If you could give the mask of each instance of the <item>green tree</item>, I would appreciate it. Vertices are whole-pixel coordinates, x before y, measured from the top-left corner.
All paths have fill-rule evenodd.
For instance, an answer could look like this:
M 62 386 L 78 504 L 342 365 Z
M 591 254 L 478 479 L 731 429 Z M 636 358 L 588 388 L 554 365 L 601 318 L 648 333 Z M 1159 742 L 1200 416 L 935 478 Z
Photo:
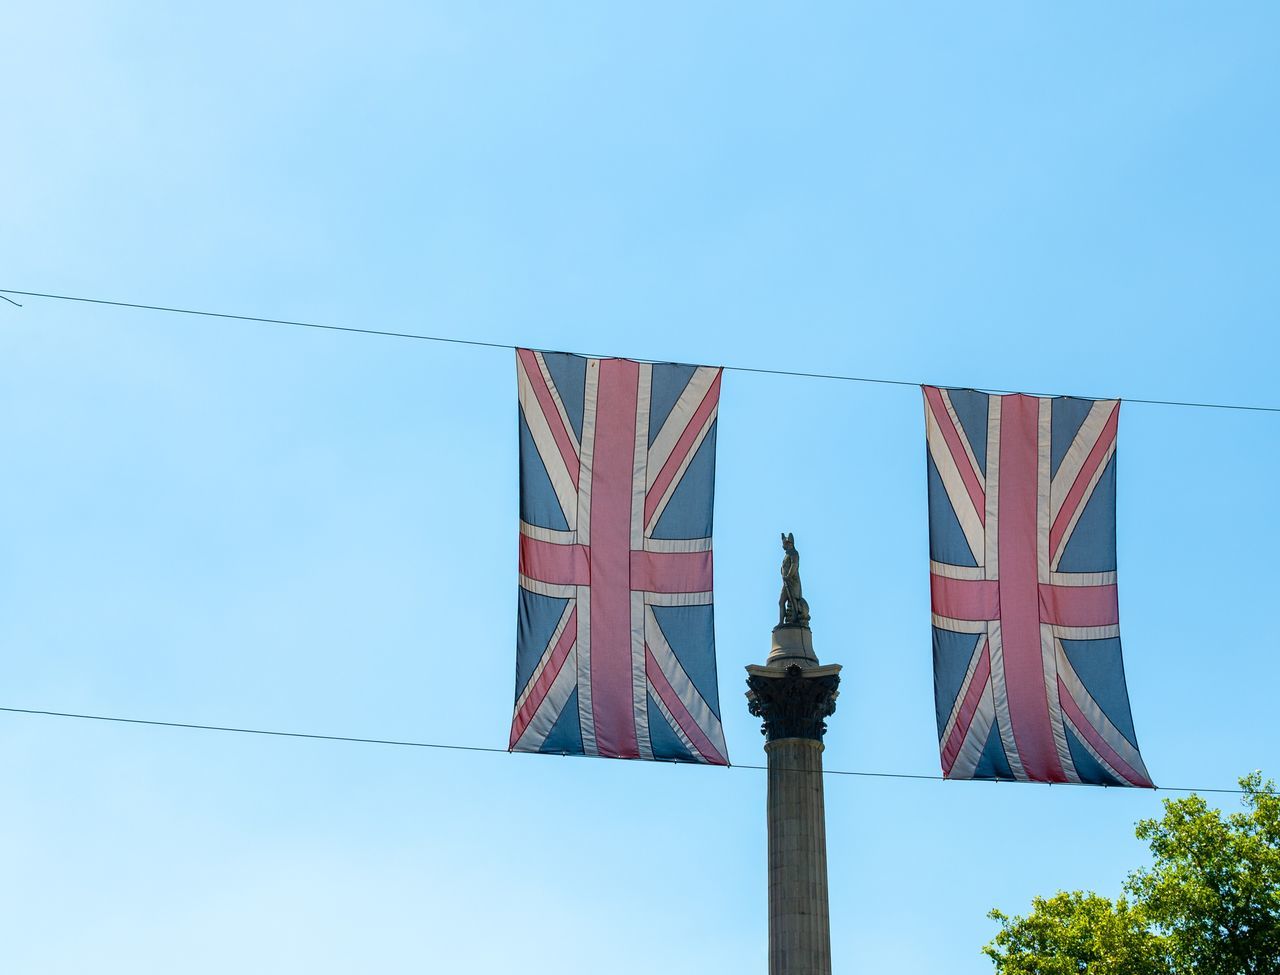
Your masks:
M 1163 939 L 1153 933 L 1140 908 L 1129 905 L 1123 897 L 1114 902 L 1095 893 L 1061 892 L 1050 898 L 1035 897 L 1029 916 L 1012 918 L 995 909 L 988 916 L 1000 921 L 1003 928 L 983 950 L 995 962 L 997 971 L 1007 975 L 1161 975 L 1168 971 Z
M 1133 871 L 1124 885 L 1128 897 L 1115 900 L 1081 891 L 1034 899 L 1029 915 L 1012 917 L 995 910 L 990 915 L 1002 928 L 983 950 L 1003 975 L 1280 975 L 1280 799 L 1272 783 L 1256 773 L 1241 779 L 1244 811 L 1225 816 L 1197 795 L 1164 801 L 1163 817 L 1139 821 L 1135 833 L 1151 847 L 1152 865 Z
M 1143 820 L 1137 824 L 1137 836 L 1149 843 L 1154 865 L 1131 873 L 1125 888 L 1144 906 L 1150 922 L 1167 935 L 1178 972 L 1194 972 L 1200 975 L 1280 975 L 1280 801 L 1271 782 L 1263 783 L 1260 772 L 1242 779 L 1245 811 L 1225 817 L 1196 794 L 1180 800 L 1166 800 L 1164 818 Z

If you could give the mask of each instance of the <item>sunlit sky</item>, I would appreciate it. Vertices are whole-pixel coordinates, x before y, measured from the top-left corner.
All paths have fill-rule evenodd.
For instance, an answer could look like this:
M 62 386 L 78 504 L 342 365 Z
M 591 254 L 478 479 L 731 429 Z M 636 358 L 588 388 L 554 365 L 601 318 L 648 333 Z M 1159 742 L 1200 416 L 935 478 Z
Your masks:
M 0 68 L 0 287 L 605 354 L 1031 391 L 1278 406 L 1280 15 L 1271 5 L 743 4 L 47 4 L 9 9 Z M 14 298 L 0 307 L 0 706 L 504 748 L 511 716 L 516 614 L 516 396 L 513 352 Z M 760 771 L 344 744 L 95 723 L 0 712 L 0 969 L 7 973 L 443 972 L 632 973 L 764 972 L 766 965 L 764 776 Z M 729 372 L 720 401 L 715 537 L 719 684 L 731 760 L 760 764 L 763 740 L 742 696 L 745 664 L 764 661 L 775 620 L 779 530 L 796 533 L 819 657 L 845 666 L 824 760 L 834 769 L 935 774 L 922 408 L 918 389 Z M 1247 770 L 1280 771 L 1274 713 L 1280 654 L 1274 623 L 1280 414 L 1128 404 L 1122 410 L 1118 463 L 1120 613 L 1135 726 L 1151 774 L 1161 786 L 1229 787 Z M 826 781 L 835 970 L 982 974 L 989 908 L 1024 911 L 1034 894 L 1084 887 L 1112 895 L 1144 854 L 1131 823 L 1160 810 L 1158 792 L 831 777 Z

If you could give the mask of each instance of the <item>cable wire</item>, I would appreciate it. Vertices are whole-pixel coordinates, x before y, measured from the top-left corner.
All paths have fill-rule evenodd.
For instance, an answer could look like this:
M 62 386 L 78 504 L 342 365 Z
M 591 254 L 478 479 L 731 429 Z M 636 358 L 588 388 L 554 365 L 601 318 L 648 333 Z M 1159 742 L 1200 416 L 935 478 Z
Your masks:
M 514 344 L 436 335 L 375 329 L 245 315 L 169 306 L 0 288 L 0 297 L 9 294 L 54 300 L 245 322 L 256 324 L 294 327 L 498 349 L 517 349 Z M 734 365 L 722 365 L 726 371 L 858 383 L 903 386 L 920 386 L 919 381 Z M 1267 406 L 1142 398 L 1125 398 L 1125 402 L 1147 405 L 1254 412 L 1280 413 L 1280 406 Z M 1017 390 L 984 387 L 985 391 L 1001 394 L 1021 392 Z M 536 349 L 542 352 L 556 352 L 565 350 Z M 1069 395 L 1047 393 L 1038 395 L 1055 396 Z M 635 361 L 653 362 L 661 360 L 640 359 Z M 1077 397 L 1091 399 L 1114 397 Z
M 43 716 L 144 726 L 324 741 L 481 753 L 510 754 L 508 749 L 493 747 L 315 733 L 310 733 L 181 722 L 0 706 L 0 712 L 32 716 Z M 823 776 L 837 776 L 941 782 L 961 780 L 947 780 L 942 775 L 892 772 L 874 772 L 823 768 Z M 1157 786 L 1150 791 L 1186 793 L 1245 794 L 1242 789 L 1171 787 Z M 749 770 L 769 771 L 768 765 L 734 764 L 729 768 Z M 809 771 L 804 769 L 775 768 L 774 771 Z M 1011 780 L 963 780 L 993 783 Z M 589 757 L 568 754 L 564 757 Z M 673 762 L 670 764 L 702 764 Z
M 261 324 L 303 328 L 490 348 L 515 349 L 513 344 L 461 338 L 227 313 L 188 308 L 0 288 L 0 297 L 19 308 L 24 306 L 5 296 L 12 295 Z M 477 746 L 245 728 L 5 707 L 0 707 L 0 712 L 229 733 L 473 752 L 506 753 L 505 749 Z M 726 371 L 881 385 L 917 386 L 921 383 L 907 380 L 743 366 L 725 365 Z M 1280 407 L 1137 398 L 1127 398 L 1127 402 L 1149 405 L 1275 413 L 1280 413 Z M 931 781 L 948 781 L 943 776 L 906 773 L 824 769 L 824 775 Z M 1244 794 L 1238 789 L 1169 787 L 1157 787 L 1161 792 Z M 741 769 L 768 770 L 766 765 L 734 765 Z M 1017 391 L 991 388 L 989 392 L 1012 393 Z

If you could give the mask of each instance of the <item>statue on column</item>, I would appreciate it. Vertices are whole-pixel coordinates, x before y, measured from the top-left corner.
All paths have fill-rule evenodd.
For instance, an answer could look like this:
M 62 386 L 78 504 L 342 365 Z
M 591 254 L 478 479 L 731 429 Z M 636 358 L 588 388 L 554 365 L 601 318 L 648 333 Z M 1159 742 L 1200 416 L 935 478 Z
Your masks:
M 793 534 L 782 532 L 781 536 L 784 558 L 781 567 L 782 589 L 779 601 L 779 626 L 809 627 L 810 615 L 808 603 L 802 596 L 802 586 L 799 573 L 800 555 L 794 544 Z

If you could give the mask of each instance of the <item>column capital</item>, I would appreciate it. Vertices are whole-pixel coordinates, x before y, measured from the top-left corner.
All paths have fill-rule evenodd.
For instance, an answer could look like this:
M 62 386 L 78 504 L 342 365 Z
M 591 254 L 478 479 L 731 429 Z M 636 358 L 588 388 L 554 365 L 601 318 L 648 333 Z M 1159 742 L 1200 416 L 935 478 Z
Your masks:
M 769 742 L 787 738 L 802 738 L 821 742 L 827 728 L 824 719 L 835 712 L 838 693 L 840 665 L 833 665 L 805 668 L 793 664 L 784 668 L 751 665 L 747 667 L 747 700 L 750 713 L 762 719 L 761 731 Z

